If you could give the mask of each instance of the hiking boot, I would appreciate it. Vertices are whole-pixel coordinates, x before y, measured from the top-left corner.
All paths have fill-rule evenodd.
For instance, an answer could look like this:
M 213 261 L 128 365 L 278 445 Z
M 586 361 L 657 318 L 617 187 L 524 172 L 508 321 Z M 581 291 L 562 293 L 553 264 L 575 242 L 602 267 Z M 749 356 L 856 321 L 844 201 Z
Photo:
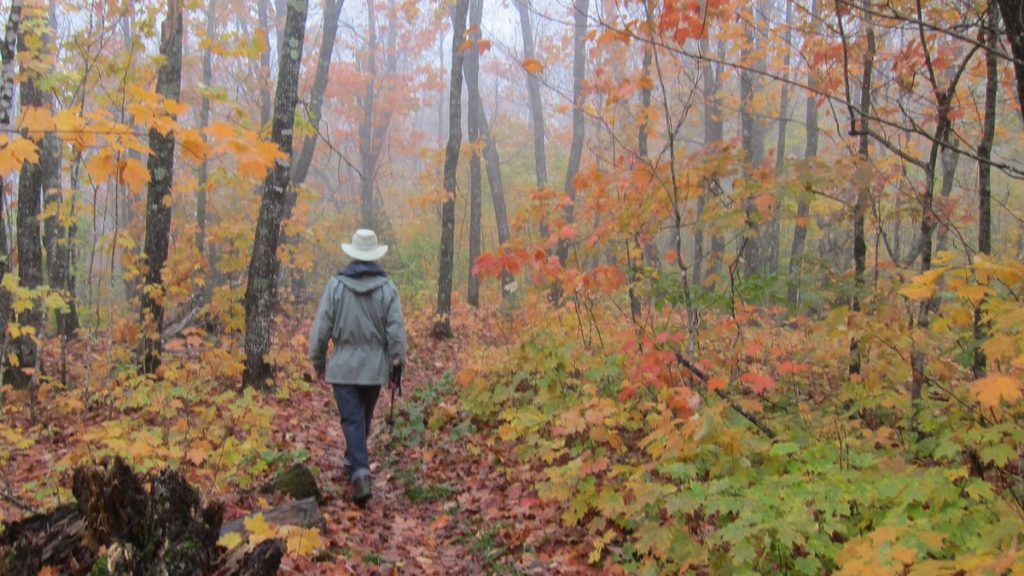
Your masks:
M 342 460 L 342 477 L 345 482 L 351 481 L 352 477 L 354 471 L 348 459 L 346 458 Z
M 364 507 L 372 495 L 371 480 L 369 476 L 362 476 L 353 480 L 353 500 L 359 507 Z

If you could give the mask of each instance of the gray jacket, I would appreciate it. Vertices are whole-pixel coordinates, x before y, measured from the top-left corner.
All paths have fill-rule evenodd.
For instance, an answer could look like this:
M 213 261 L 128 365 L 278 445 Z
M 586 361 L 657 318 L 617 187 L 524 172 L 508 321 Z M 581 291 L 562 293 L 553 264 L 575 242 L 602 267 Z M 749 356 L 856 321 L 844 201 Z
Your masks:
M 325 372 L 327 382 L 332 384 L 383 385 L 388 382 L 392 363 L 404 362 L 406 350 L 406 336 L 402 311 L 396 286 L 385 276 L 377 275 L 355 277 L 340 275 L 333 276 L 326 286 L 310 333 L 309 356 L 317 372 Z M 329 339 L 334 342 L 334 349 L 330 359 L 326 358 Z

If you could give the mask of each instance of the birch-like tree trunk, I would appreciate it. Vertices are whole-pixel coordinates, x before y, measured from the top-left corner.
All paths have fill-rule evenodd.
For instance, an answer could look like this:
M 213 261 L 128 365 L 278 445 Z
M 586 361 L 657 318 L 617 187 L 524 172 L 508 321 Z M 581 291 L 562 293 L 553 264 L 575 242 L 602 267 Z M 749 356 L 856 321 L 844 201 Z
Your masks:
M 277 254 L 286 207 L 288 189 L 290 184 L 294 118 L 298 94 L 298 82 L 308 8 L 308 0 L 288 0 L 282 47 L 279 57 L 279 68 L 272 124 L 272 141 L 287 158 L 278 161 L 264 180 L 260 210 L 249 268 L 244 300 L 245 316 L 245 333 L 244 338 L 245 366 L 243 374 L 243 385 L 263 389 L 272 375 L 272 368 L 267 360 L 273 334 L 273 308 L 276 301 L 276 285 L 280 264 Z

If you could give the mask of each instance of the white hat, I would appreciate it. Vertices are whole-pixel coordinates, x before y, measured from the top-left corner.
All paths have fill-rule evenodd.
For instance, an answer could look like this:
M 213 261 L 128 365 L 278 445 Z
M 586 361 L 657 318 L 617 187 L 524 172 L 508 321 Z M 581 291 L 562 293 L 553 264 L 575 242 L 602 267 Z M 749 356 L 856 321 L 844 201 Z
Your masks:
M 353 235 L 352 244 L 342 243 L 341 245 L 343 252 L 355 260 L 366 261 L 374 261 L 378 260 L 384 256 L 388 250 L 388 245 L 379 245 L 375 232 L 367 229 L 359 229 Z

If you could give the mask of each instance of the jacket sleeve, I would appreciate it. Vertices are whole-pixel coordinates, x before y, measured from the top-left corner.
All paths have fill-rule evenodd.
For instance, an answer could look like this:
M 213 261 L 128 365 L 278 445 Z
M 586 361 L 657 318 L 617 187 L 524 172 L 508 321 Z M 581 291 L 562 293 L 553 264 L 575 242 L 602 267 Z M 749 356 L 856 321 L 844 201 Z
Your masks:
M 392 364 L 403 363 L 405 360 L 407 346 L 404 319 L 400 301 L 396 287 L 392 283 L 390 285 L 392 296 L 388 304 L 386 314 L 386 332 L 389 356 Z
M 324 372 L 326 365 L 326 356 L 328 344 L 333 329 L 336 311 L 334 309 L 333 295 L 337 280 L 333 279 L 327 283 L 319 305 L 311 330 L 309 340 L 309 357 L 315 370 L 319 373 Z

